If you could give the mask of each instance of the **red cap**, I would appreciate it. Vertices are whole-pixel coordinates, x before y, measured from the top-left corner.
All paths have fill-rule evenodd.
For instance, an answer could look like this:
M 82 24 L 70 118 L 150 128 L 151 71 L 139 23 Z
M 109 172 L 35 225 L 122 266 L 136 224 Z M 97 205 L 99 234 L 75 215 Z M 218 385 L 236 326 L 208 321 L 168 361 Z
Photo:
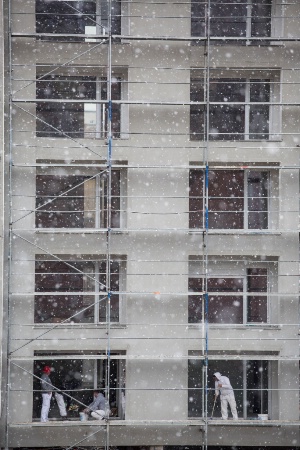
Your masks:
M 49 366 L 44 366 L 43 371 L 44 373 L 51 372 L 51 367 Z

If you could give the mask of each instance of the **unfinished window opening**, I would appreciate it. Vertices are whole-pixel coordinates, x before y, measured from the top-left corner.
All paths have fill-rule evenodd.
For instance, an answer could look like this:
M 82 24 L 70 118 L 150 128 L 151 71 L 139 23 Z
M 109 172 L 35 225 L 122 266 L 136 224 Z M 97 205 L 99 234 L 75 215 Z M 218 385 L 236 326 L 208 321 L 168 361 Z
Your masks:
M 269 225 L 269 219 L 270 175 L 268 171 L 245 170 L 216 170 L 210 169 L 208 176 L 208 227 L 212 229 L 268 229 Z M 189 228 L 204 228 L 205 219 L 204 210 L 204 192 L 205 174 L 202 169 L 191 169 L 189 179 Z
M 113 228 L 120 228 L 121 222 L 121 174 L 120 170 L 111 170 L 111 188 L 110 197 L 108 194 L 108 173 L 104 172 L 97 175 L 46 175 L 42 174 L 36 176 L 36 228 L 106 228 L 108 225 Z M 109 197 L 111 202 L 110 207 L 110 225 L 108 222 L 108 201 Z
M 109 268 L 109 289 L 108 282 L 108 268 L 106 260 L 96 259 L 81 260 L 67 259 L 62 261 L 45 259 L 37 259 L 35 265 L 35 294 L 34 323 L 106 323 L 109 317 L 111 322 L 120 322 L 120 284 L 124 284 L 125 261 L 117 258 L 112 258 Z M 111 295 L 108 302 L 108 291 Z
M 36 126 L 36 133 L 38 137 L 58 137 L 65 138 L 69 136 L 75 139 L 79 138 L 94 139 L 98 139 L 107 137 L 108 108 L 107 99 L 107 94 L 108 90 L 106 77 L 86 76 L 49 75 L 40 77 L 36 82 L 36 97 L 39 100 L 36 105 L 36 113 L 37 117 Z M 120 104 L 112 103 L 111 120 L 113 138 L 120 138 L 121 118 L 121 108 Z M 111 93 L 112 101 L 121 99 L 121 77 L 114 77 L 111 84 Z
M 52 34 L 55 36 L 41 36 L 40 39 L 51 41 L 55 40 L 73 42 L 79 41 L 92 42 L 97 41 L 94 38 L 88 39 L 81 36 L 59 36 L 60 34 L 99 35 L 108 35 L 108 22 L 109 14 L 107 1 L 101 0 L 87 0 L 83 1 L 73 0 L 62 1 L 52 0 L 36 0 L 36 33 L 41 33 Z M 121 0 L 111 0 L 111 27 L 113 35 L 121 35 Z
M 34 361 L 34 373 L 37 377 L 41 377 L 43 366 L 50 366 L 52 369 L 50 375 L 51 382 L 56 388 L 60 389 L 64 397 L 65 402 L 69 419 L 79 420 L 79 412 L 85 408 L 80 403 L 87 405 L 93 401 L 93 389 L 99 389 L 107 397 L 106 375 L 108 362 L 103 352 L 96 353 L 97 357 L 91 352 L 74 352 L 70 353 L 46 352 L 40 352 L 35 356 L 39 358 Z M 123 419 L 125 414 L 125 404 L 124 400 L 125 394 L 125 361 L 117 357 L 121 355 L 121 352 L 112 352 L 111 356 L 109 369 L 110 373 L 109 384 L 109 406 L 111 413 L 111 417 Z M 34 378 L 33 385 L 33 419 L 37 419 L 40 417 L 42 401 L 41 389 L 39 379 Z M 59 410 L 55 401 L 51 406 L 49 413 L 49 419 L 56 420 L 60 418 Z M 69 397 L 63 393 L 70 395 L 72 398 Z M 47 356 L 47 360 L 42 358 Z M 49 359 L 52 355 L 53 359 Z M 91 355 L 90 359 L 87 357 Z
M 270 370 L 268 361 L 260 360 L 245 360 L 240 361 L 232 360 L 210 360 L 208 371 L 208 379 L 209 393 L 207 397 L 208 403 L 207 407 L 208 411 L 212 411 L 214 399 L 213 395 L 215 388 L 213 377 L 213 373 L 219 372 L 229 378 L 234 391 L 237 407 L 238 417 L 244 419 L 257 417 L 257 414 L 267 414 L 269 398 L 268 394 L 269 380 L 269 374 Z M 189 359 L 188 366 L 188 386 L 189 390 L 188 399 L 188 414 L 190 418 L 204 417 L 204 412 L 202 409 L 203 393 L 204 389 L 202 382 L 202 374 L 203 360 Z M 218 400 L 215 405 L 214 418 L 221 417 L 220 403 Z M 229 410 L 229 417 L 231 417 L 230 408 Z
M 271 37 L 271 25 L 272 3 L 270 0 L 242 0 L 238 2 L 235 0 L 214 0 L 210 5 L 209 18 L 210 16 L 210 37 L 249 37 Z M 208 33 L 206 22 L 207 6 L 204 2 L 191 1 L 191 35 L 197 37 L 205 37 Z M 257 41 L 251 41 L 251 43 L 256 44 L 268 43 L 268 41 L 261 40 Z M 231 44 L 237 42 L 229 40 Z M 241 41 L 240 45 L 247 41 Z

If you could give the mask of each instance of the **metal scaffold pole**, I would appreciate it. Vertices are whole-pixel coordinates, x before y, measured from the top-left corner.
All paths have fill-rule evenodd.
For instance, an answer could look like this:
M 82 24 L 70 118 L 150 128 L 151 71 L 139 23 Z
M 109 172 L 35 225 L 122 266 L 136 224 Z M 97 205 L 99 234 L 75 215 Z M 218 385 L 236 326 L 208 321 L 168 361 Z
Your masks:
M 204 417 L 205 421 L 204 434 L 204 450 L 207 450 L 208 446 L 208 396 L 209 392 L 208 385 L 208 355 L 209 341 L 208 312 L 209 305 L 208 288 L 208 232 L 209 228 L 208 213 L 208 184 L 209 168 L 208 164 L 209 158 L 209 149 L 210 127 L 209 123 L 210 101 L 209 91 L 210 83 L 210 0 L 207 0 L 205 7 L 205 20 L 206 42 L 204 58 L 205 62 L 205 77 L 204 90 L 206 111 L 205 118 L 205 140 L 203 160 L 205 167 L 204 185 L 203 194 L 204 216 L 203 247 L 204 275 L 204 286 L 203 308 L 204 308 L 203 321 L 205 329 L 205 342 L 204 365 L 204 378 L 203 382 L 205 403 Z
M 108 141 L 107 152 L 107 173 L 108 177 L 107 190 L 107 207 L 106 205 L 107 213 L 107 234 L 106 232 L 107 240 L 106 271 L 107 301 L 106 315 L 107 317 L 107 346 L 106 353 L 107 357 L 106 374 L 106 384 L 105 388 L 106 394 L 106 407 L 108 416 L 106 422 L 106 450 L 109 450 L 110 442 L 110 425 L 109 421 L 110 391 L 110 370 L 111 358 L 110 339 L 111 317 L 111 189 L 112 185 L 111 181 L 112 169 L 112 94 L 112 0 L 108 0 L 108 32 L 109 36 L 108 43 L 107 92 L 108 107 L 107 110 L 107 137 Z

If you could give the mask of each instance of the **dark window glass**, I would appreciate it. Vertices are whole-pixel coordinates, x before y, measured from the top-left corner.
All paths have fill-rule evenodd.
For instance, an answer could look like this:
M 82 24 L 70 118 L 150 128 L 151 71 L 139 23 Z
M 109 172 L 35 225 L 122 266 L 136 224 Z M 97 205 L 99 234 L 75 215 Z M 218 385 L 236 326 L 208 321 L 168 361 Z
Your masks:
M 206 110 L 205 105 L 190 105 L 190 140 L 203 140 L 205 137 L 205 124 L 206 120 L 205 113 Z M 190 102 L 204 102 L 204 85 L 203 80 L 192 79 L 190 87 Z
M 203 210 L 204 206 L 203 201 L 204 200 L 203 193 L 203 171 L 198 169 L 191 169 L 189 175 L 189 228 L 203 228 Z
M 41 36 L 41 40 L 55 40 L 73 42 L 86 40 L 80 36 L 58 36 L 60 34 L 107 34 L 108 30 L 108 10 L 107 1 L 103 0 L 69 1 L 45 0 L 36 0 L 36 33 L 42 33 L 53 34 L 57 36 Z M 111 23 L 113 36 L 121 34 L 121 2 L 118 0 L 112 0 L 112 14 Z
M 200 295 L 189 295 L 188 300 L 188 323 L 197 323 L 201 322 L 203 314 L 202 311 L 202 294 Z M 202 278 L 188 278 L 188 289 L 189 293 L 203 292 L 202 283 Z
M 229 103 L 234 102 L 245 102 L 245 80 L 241 79 L 225 79 L 211 80 L 210 85 L 210 102 L 224 102 L 223 105 L 210 105 L 209 114 L 209 136 L 211 140 L 244 140 L 245 124 L 245 105 L 234 105 Z
M 269 178 L 267 172 L 249 171 L 247 183 L 248 183 L 248 229 L 268 229 L 268 192 Z
M 244 171 L 234 171 L 210 170 L 208 178 L 208 227 L 214 229 L 218 228 L 230 229 L 234 228 L 239 229 L 243 228 L 244 206 Z M 203 181 L 204 171 L 197 169 L 190 170 L 190 196 L 189 200 L 190 220 L 190 228 L 199 228 L 203 227 Z
M 36 82 L 37 94 L 37 99 L 74 100 L 82 100 L 76 103 L 68 102 L 37 102 L 36 109 L 37 118 L 36 127 L 38 137 L 66 137 L 66 135 L 76 138 L 83 138 L 85 121 L 84 112 L 84 107 L 85 101 L 96 99 L 96 77 L 86 77 L 48 76 L 41 79 Z
M 210 36 L 219 37 L 246 37 L 248 27 L 248 36 L 259 37 L 267 37 L 271 35 L 271 9 L 272 5 L 270 0 L 257 0 L 251 3 L 246 0 L 241 0 L 237 2 L 236 0 L 214 0 L 210 5 L 210 9 L 209 13 L 210 19 Z M 204 2 L 192 1 L 191 6 L 191 35 L 197 37 L 204 37 L 208 34 L 206 22 L 207 6 Z M 243 40 L 241 44 L 246 43 Z M 229 42 L 234 43 L 234 41 Z
M 194 359 L 189 359 L 188 362 L 188 417 L 192 418 L 192 417 L 196 418 L 202 416 L 202 410 L 203 388 L 203 381 L 202 379 L 203 375 L 202 371 L 203 365 L 203 361 Z
M 207 317 L 209 323 L 228 323 L 239 324 L 243 323 L 243 295 L 235 295 L 239 292 L 243 293 L 243 278 L 223 278 L 209 278 L 207 282 L 208 294 Z M 202 312 L 204 297 L 201 295 L 197 296 L 189 295 L 189 323 L 198 323 L 202 321 Z M 202 278 L 189 278 L 189 292 L 202 292 Z M 226 293 L 226 295 L 219 295 L 218 293 Z
M 89 103 L 89 100 L 96 100 L 96 94 L 97 84 L 100 94 L 101 100 L 107 100 L 107 82 L 105 78 L 97 80 L 96 77 L 75 77 L 54 75 L 41 77 L 36 83 L 36 91 L 37 99 L 49 99 L 49 101 L 37 102 L 36 109 L 37 118 L 36 127 L 36 133 L 38 137 L 66 137 L 70 136 L 73 138 L 102 138 L 106 136 L 107 131 L 107 119 L 108 109 L 107 104 L 96 105 L 95 103 Z M 112 135 L 117 138 L 120 137 L 120 104 L 112 104 Z M 117 78 L 112 84 L 112 100 L 121 100 L 121 80 Z M 52 98 L 54 100 L 76 100 L 76 102 L 51 102 Z
M 62 322 L 89 323 L 94 322 L 95 309 L 95 303 L 99 304 L 99 322 L 105 322 L 107 315 L 107 286 L 106 281 L 107 277 L 105 261 L 96 262 L 92 261 L 36 261 L 35 278 L 35 291 L 40 294 L 35 295 L 35 323 L 58 323 Z M 119 291 L 119 262 L 113 261 L 110 266 L 110 291 Z M 110 301 L 110 318 L 112 322 L 119 321 L 119 298 L 118 294 L 112 294 Z
M 205 3 L 194 0 L 192 0 L 191 3 L 191 36 L 199 37 L 203 37 L 207 34 L 206 25 L 206 14 L 207 12 Z
M 107 198 L 108 182 L 106 173 L 98 177 L 80 176 L 36 175 L 36 228 L 105 228 L 108 226 L 107 219 Z M 110 226 L 114 228 L 120 228 L 120 171 L 111 171 L 111 221 Z
M 107 360 L 103 359 L 96 360 L 92 359 L 77 359 L 74 353 L 74 359 L 59 359 L 59 355 L 54 353 L 39 354 L 39 359 L 34 362 L 34 375 L 39 378 L 45 365 L 51 366 L 52 370 L 50 376 L 52 384 L 60 390 L 64 396 L 67 412 L 69 418 L 79 420 L 79 411 L 82 411 L 83 407 L 79 402 L 88 405 L 93 401 L 93 391 L 95 387 L 100 388 L 106 388 L 106 383 L 105 379 L 107 372 Z M 122 419 L 123 414 L 122 410 L 120 386 L 124 388 L 125 378 L 120 378 L 122 362 L 118 359 L 110 360 L 110 368 L 109 366 L 110 378 L 109 385 L 110 389 L 109 393 L 111 414 Z M 40 379 L 33 377 L 33 419 L 40 418 L 42 402 L 42 396 L 40 390 Z M 56 402 L 52 402 L 49 414 L 49 419 L 60 419 L 59 409 Z M 43 359 L 43 356 L 53 356 L 53 359 Z M 66 392 L 69 396 L 63 394 Z
M 270 83 L 270 79 L 266 80 L 250 80 L 250 102 L 261 102 L 261 105 L 250 105 L 249 132 L 249 139 L 267 139 L 269 134 L 269 123 Z
M 263 268 L 252 268 L 247 270 L 247 291 L 253 295 L 247 295 L 247 322 L 262 322 L 266 323 L 268 318 L 267 317 L 267 311 L 268 309 L 267 304 L 268 300 L 266 295 L 260 295 L 254 293 L 267 293 L 267 286 L 268 282 L 267 277 L 267 269 Z
M 267 37 L 271 36 L 271 18 L 272 2 L 269 0 L 255 0 L 251 6 L 251 17 L 252 15 L 251 24 L 251 36 L 256 37 Z M 264 41 L 267 43 L 269 41 Z
M 208 216 L 208 227 L 214 229 L 218 228 L 231 229 L 241 229 L 244 225 L 244 172 L 242 171 L 217 171 L 209 171 L 208 198 L 208 207 L 209 211 Z
M 210 278 L 208 281 L 208 319 L 209 323 L 222 323 L 243 324 L 243 295 L 230 295 L 231 293 L 235 294 L 239 292 L 243 293 L 243 278 Z M 218 292 L 228 294 L 226 295 L 219 295 Z
M 210 24 L 211 36 L 221 37 L 224 36 L 228 36 L 237 37 L 246 35 L 246 27 L 247 5 L 247 1 L 243 0 L 237 3 L 236 0 L 215 0 L 211 3 L 210 14 L 211 19 Z
M 253 361 L 247 361 L 246 375 L 247 391 L 247 417 L 257 417 L 257 414 L 268 414 L 268 361 L 259 361 L 255 360 Z

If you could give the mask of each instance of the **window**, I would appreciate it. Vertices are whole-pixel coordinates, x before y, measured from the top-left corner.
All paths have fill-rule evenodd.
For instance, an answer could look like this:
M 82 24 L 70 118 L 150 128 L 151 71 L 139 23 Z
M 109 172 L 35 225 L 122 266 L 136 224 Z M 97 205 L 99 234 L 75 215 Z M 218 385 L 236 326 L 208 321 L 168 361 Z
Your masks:
M 271 16 L 272 4 L 270 0 L 238 0 L 214 0 L 210 5 L 210 36 L 221 37 L 269 37 L 271 34 Z M 200 2 L 192 0 L 191 7 L 191 32 L 192 36 L 205 37 L 207 34 L 206 23 L 206 10 L 207 6 L 205 2 Z
M 37 377 L 41 376 L 43 367 L 47 365 L 52 367 L 50 378 L 53 385 L 72 397 L 64 396 L 69 419 L 79 420 L 79 412 L 83 407 L 79 402 L 88 405 L 93 401 L 93 389 L 104 389 L 105 394 L 107 369 L 107 360 L 104 353 L 80 352 L 65 353 L 53 352 L 40 352 L 35 355 L 38 359 L 34 361 L 34 373 Z M 125 367 L 124 360 L 118 358 L 122 353 L 112 352 L 109 367 L 110 376 L 109 381 L 109 394 L 111 415 L 120 419 L 124 418 L 125 411 L 123 410 L 125 403 L 122 399 L 125 392 Z M 39 418 L 41 409 L 42 399 L 40 388 L 40 382 L 38 378 L 34 378 L 33 385 L 33 418 Z M 54 401 L 49 413 L 49 418 L 60 418 L 59 409 Z
M 189 276 L 188 283 L 188 323 L 201 323 L 205 316 L 209 324 L 235 324 L 258 323 L 256 324 L 268 323 L 271 319 L 269 309 L 269 293 L 275 291 L 276 267 L 274 262 L 260 263 L 250 260 L 243 260 L 237 258 L 234 263 L 227 260 L 213 260 L 209 262 L 209 268 L 207 280 L 201 272 L 201 268 L 202 260 L 190 260 Z M 275 314 L 276 306 L 276 296 L 271 296 L 272 302 L 273 314 Z M 205 305 L 206 299 L 204 294 L 207 287 L 207 311 L 205 315 Z
M 90 139 L 107 137 L 107 120 L 108 110 L 107 103 L 100 103 L 107 100 L 107 79 L 103 77 L 87 76 L 49 75 L 42 76 L 36 81 L 36 96 L 38 100 L 36 107 L 37 122 L 36 123 L 36 132 L 38 137 L 59 137 L 86 138 Z M 114 137 L 120 138 L 121 116 L 121 109 L 120 104 L 112 103 L 112 133 Z M 115 77 L 112 82 L 111 87 L 112 100 L 121 100 L 121 77 Z M 99 103 L 90 101 L 99 101 Z
M 90 39 L 86 39 L 81 36 L 58 36 L 61 34 L 86 34 L 90 35 L 95 34 L 99 35 L 108 34 L 108 2 L 101 0 L 90 0 L 80 1 L 70 0 L 66 1 L 50 0 L 36 0 L 36 33 L 53 34 L 57 36 L 42 36 L 41 39 L 46 40 L 75 41 L 90 41 Z M 112 14 L 111 18 L 112 34 L 117 35 L 121 34 L 121 2 L 118 0 L 111 0 L 112 8 Z
M 209 170 L 208 179 L 208 227 L 212 229 L 268 229 L 268 215 L 270 176 L 269 172 L 265 171 L 245 170 Z M 204 228 L 204 191 L 205 175 L 203 170 L 199 169 L 191 169 L 189 180 L 189 228 Z
M 108 176 L 106 171 L 93 175 L 49 175 L 41 174 L 36 176 L 36 228 L 106 228 L 108 225 L 107 219 L 108 205 Z M 111 216 L 110 227 L 115 228 L 120 228 L 121 224 L 121 174 L 120 170 L 111 170 Z
M 35 300 L 34 319 L 35 323 L 96 323 L 107 322 L 108 289 L 107 282 L 107 263 L 105 259 L 91 259 L 79 260 L 70 258 L 66 260 L 37 259 L 35 265 Z M 120 284 L 124 284 L 125 261 L 114 257 L 110 263 L 110 289 L 112 293 L 110 297 L 110 322 L 116 322 L 120 321 Z
M 246 315 L 246 319 L 247 323 L 266 323 L 267 321 L 267 269 L 259 268 L 255 269 L 247 269 L 246 284 L 246 291 L 244 285 L 245 277 L 224 277 L 208 278 L 207 284 L 208 296 L 208 312 L 207 317 L 209 323 L 225 323 L 242 324 L 244 320 L 244 311 L 247 310 Z M 189 296 L 189 323 L 198 323 L 202 321 L 204 305 L 202 303 L 204 298 L 203 295 Z M 199 278 L 189 278 L 189 292 L 199 292 L 203 293 L 203 279 Z M 259 292 L 266 295 L 256 295 Z
M 268 377 L 269 371 L 268 362 L 263 360 L 248 360 L 210 360 L 208 371 L 208 393 L 207 397 L 208 405 L 208 411 L 212 411 L 213 405 L 213 398 L 214 388 L 213 373 L 217 371 L 229 378 L 234 391 L 237 406 L 238 416 L 245 419 L 255 417 L 257 418 L 257 414 L 264 414 L 268 413 Z M 195 358 L 190 358 L 188 364 L 188 386 L 189 390 L 188 399 L 188 415 L 195 418 L 202 417 L 202 401 L 205 383 L 202 380 L 202 374 L 203 360 Z M 220 403 L 216 402 L 214 413 L 214 417 L 221 417 Z M 190 352 L 190 356 L 195 356 L 196 352 Z
M 201 140 L 205 139 L 207 135 L 210 140 L 268 140 L 272 131 L 272 126 L 270 126 L 271 110 L 270 103 L 278 86 L 274 84 L 274 79 L 264 77 L 262 72 L 259 78 L 234 77 L 218 78 L 211 78 L 209 82 L 209 97 L 205 93 L 205 87 L 203 78 L 194 77 L 194 71 L 192 71 L 190 91 L 190 98 L 191 102 L 203 102 L 203 104 L 192 104 L 190 107 L 190 136 L 191 140 Z M 205 102 L 209 99 L 208 130 L 206 120 L 207 118 Z M 277 109 L 272 108 L 273 115 L 278 113 Z M 272 124 L 275 128 L 275 115 Z

